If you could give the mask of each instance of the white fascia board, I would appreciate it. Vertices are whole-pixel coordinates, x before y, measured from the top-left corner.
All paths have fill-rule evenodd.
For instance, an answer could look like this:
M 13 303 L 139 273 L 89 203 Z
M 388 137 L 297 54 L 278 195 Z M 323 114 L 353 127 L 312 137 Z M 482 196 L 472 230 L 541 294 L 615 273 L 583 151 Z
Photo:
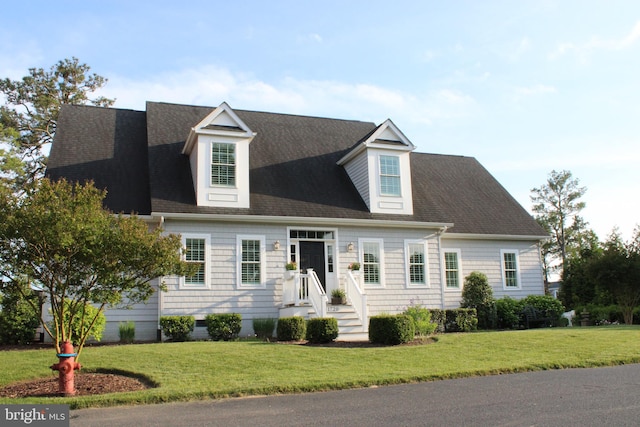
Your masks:
M 445 233 L 441 235 L 442 239 L 457 240 L 498 240 L 519 241 L 517 240 L 526 241 L 537 241 L 546 240 L 550 238 L 550 236 L 540 235 L 511 235 L 489 234 L 460 233 Z
M 336 224 L 352 226 L 386 227 L 391 228 L 423 228 L 443 230 L 453 227 L 454 223 L 400 221 L 394 220 L 380 220 L 341 218 L 278 216 L 237 215 L 227 214 L 204 214 L 182 213 L 171 213 L 155 212 L 150 215 L 157 221 L 163 220 L 211 221 L 252 223 L 287 224 L 287 225 L 296 224 L 305 225 L 303 224 L 330 225 L 335 226 Z
M 359 143 L 354 149 L 350 151 L 344 156 L 339 160 L 335 163 L 339 166 L 342 166 L 347 163 L 352 159 L 365 150 L 368 147 L 363 143 Z
M 375 142 L 388 128 L 396 135 L 405 146 L 399 147 L 395 147 L 396 150 L 411 151 L 415 150 L 416 147 L 404 134 L 391 120 L 392 119 L 387 119 L 384 123 L 377 128 L 364 142 L 365 145 L 370 146 L 381 146 Z M 385 146 L 382 147 L 389 149 L 391 147 Z

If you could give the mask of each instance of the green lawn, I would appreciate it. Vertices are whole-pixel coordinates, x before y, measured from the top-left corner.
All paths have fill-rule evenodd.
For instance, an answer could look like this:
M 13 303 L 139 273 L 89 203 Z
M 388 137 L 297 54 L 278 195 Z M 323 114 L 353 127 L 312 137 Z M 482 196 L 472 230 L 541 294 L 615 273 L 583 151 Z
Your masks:
M 0 403 L 68 403 L 73 408 L 126 404 L 151 403 L 208 398 L 339 389 L 535 370 L 575 367 L 590 367 L 640 362 L 640 326 L 612 326 L 606 327 L 537 329 L 536 330 L 437 335 L 437 342 L 428 345 L 365 348 L 335 348 L 263 343 L 254 341 L 169 343 L 92 347 L 84 348 L 81 361 L 84 370 L 122 370 L 146 377 L 158 384 L 157 388 L 138 392 L 69 398 L 0 399 Z M 54 350 L 32 350 L 28 351 L 0 351 L 0 387 L 13 382 L 54 375 L 48 366 L 57 361 Z

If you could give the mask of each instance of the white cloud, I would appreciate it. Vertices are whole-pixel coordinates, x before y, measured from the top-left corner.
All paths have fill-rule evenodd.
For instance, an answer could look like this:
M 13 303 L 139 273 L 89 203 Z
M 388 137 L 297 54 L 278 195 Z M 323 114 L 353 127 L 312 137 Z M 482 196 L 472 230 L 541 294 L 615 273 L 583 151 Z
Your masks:
M 638 21 L 630 31 L 623 37 L 615 39 L 605 39 L 595 36 L 588 41 L 581 44 L 577 44 L 569 42 L 559 43 L 555 50 L 548 55 L 549 59 L 556 59 L 574 51 L 582 62 L 586 61 L 590 53 L 597 50 L 602 50 L 617 51 L 629 48 L 635 44 L 640 38 L 640 21 Z
M 144 110 L 146 101 L 152 101 L 211 106 L 216 106 L 225 101 L 235 108 L 362 120 L 369 120 L 379 123 L 388 118 L 404 121 L 405 127 L 430 125 L 435 120 L 446 120 L 471 114 L 476 104 L 475 100 L 467 94 L 453 89 L 442 89 L 424 93 L 409 93 L 368 84 L 286 78 L 274 83 L 268 83 L 256 78 L 252 74 L 233 73 L 227 69 L 210 65 L 193 69 L 188 69 L 152 76 L 140 81 L 120 76 L 111 76 L 107 85 L 98 94 L 117 99 L 115 107 Z

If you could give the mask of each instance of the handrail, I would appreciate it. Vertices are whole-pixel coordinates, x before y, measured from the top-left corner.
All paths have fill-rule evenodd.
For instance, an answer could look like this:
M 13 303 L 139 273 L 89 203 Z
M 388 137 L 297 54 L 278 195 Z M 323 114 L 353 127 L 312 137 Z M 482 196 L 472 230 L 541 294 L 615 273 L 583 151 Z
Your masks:
M 347 295 L 363 326 L 363 332 L 368 332 L 368 319 L 367 296 L 361 284 L 361 277 L 359 272 L 355 274 L 350 270 L 348 270 L 346 284 L 345 286 Z
M 307 268 L 307 276 L 309 281 L 307 290 L 308 294 L 308 298 L 319 317 L 326 317 L 327 313 L 327 308 L 328 298 L 325 292 L 320 283 L 317 273 L 310 268 Z

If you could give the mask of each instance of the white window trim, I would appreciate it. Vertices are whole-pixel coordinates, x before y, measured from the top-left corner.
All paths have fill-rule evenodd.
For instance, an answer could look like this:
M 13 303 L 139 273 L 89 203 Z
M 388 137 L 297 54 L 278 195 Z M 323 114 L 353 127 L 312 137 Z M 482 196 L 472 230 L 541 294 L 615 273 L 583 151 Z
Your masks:
M 444 291 L 453 292 L 461 292 L 463 287 L 463 270 L 462 263 L 461 250 L 456 248 L 444 248 L 442 251 L 441 263 L 442 267 L 442 283 Z M 445 254 L 448 253 L 457 253 L 458 269 L 458 287 L 448 287 L 446 279 L 446 265 Z
M 211 253 L 210 249 L 211 245 L 211 238 L 210 234 L 182 233 L 181 235 L 183 251 L 186 246 L 186 239 L 204 239 L 205 243 L 204 278 L 205 284 L 198 284 L 186 283 L 185 276 L 180 276 L 180 287 L 187 289 L 204 289 L 210 287 L 210 277 Z M 181 259 L 185 260 L 187 254 L 183 253 Z
M 381 197 L 393 197 L 402 198 L 402 167 L 400 157 L 396 155 L 384 154 L 380 154 L 378 157 L 378 190 Z M 382 171 L 382 158 L 393 158 L 397 161 L 398 165 L 398 174 L 397 176 L 399 188 L 399 194 L 387 193 L 383 192 L 382 187 L 383 176 Z M 396 177 L 395 175 L 384 175 L 392 177 L 390 176 Z
M 225 141 L 212 141 L 209 145 L 209 168 L 208 172 L 209 178 L 209 188 L 234 189 L 238 189 L 238 153 L 237 155 L 238 148 L 236 143 Z M 211 169 L 213 165 L 213 147 L 217 144 L 221 144 L 233 146 L 235 163 L 234 164 L 234 185 L 215 184 L 213 181 L 213 177 L 211 173 Z
M 429 281 L 428 254 L 428 246 L 426 240 L 404 240 L 405 266 L 405 279 L 406 287 L 411 288 L 429 288 Z M 411 283 L 410 266 L 410 245 L 415 245 L 417 244 L 423 245 L 424 261 L 424 272 L 423 272 L 425 279 L 424 283 Z
M 380 288 L 385 286 L 385 279 L 384 244 L 384 240 L 379 238 L 359 238 L 358 242 L 359 260 L 363 277 L 363 283 L 365 287 L 372 288 Z M 379 283 L 364 283 L 364 243 L 377 243 L 379 248 L 379 267 L 380 265 L 379 278 L 380 278 Z
M 500 258 L 501 272 L 504 290 L 521 290 L 521 269 L 519 257 L 519 251 L 515 249 L 501 249 L 500 252 Z M 505 263 L 504 254 L 511 253 L 515 255 L 516 265 L 516 278 L 517 286 L 507 286 L 507 281 L 505 267 Z
M 246 289 L 266 288 L 266 239 L 264 235 L 236 235 L 236 280 L 237 288 Z M 256 240 L 260 241 L 260 276 L 261 282 L 258 284 L 248 284 L 242 283 L 242 240 Z

